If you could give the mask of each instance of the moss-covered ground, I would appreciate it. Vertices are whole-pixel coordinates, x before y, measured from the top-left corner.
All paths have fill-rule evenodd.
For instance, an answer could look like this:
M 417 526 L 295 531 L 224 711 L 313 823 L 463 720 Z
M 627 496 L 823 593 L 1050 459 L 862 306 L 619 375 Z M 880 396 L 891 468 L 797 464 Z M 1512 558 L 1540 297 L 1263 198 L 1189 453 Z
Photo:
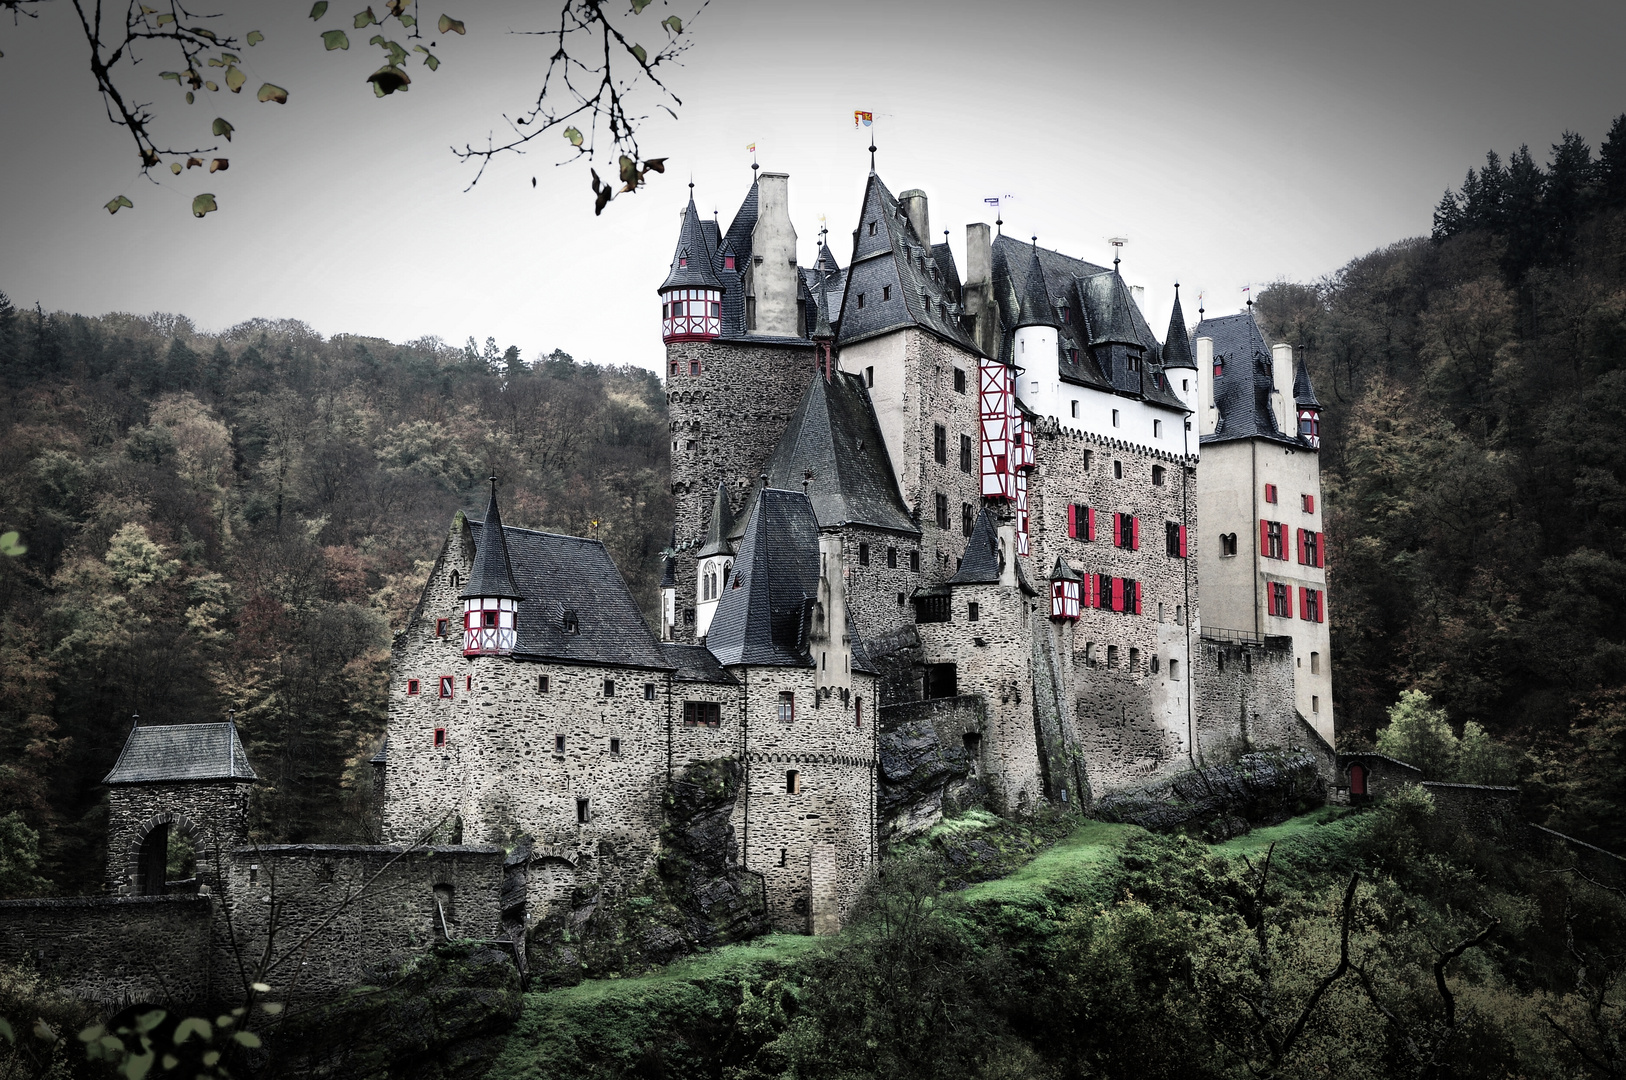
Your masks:
M 587 981 L 572 987 L 526 995 L 524 1011 L 487 1080 L 556 1080 L 640 1075 L 656 1062 L 670 1075 L 682 1074 L 685 1061 L 696 1074 L 714 1075 L 731 1054 L 737 1010 L 747 994 L 791 972 L 797 962 L 819 946 L 816 938 L 779 934 L 703 953 L 643 976 Z M 1127 842 L 1146 833 L 1137 826 L 1085 821 L 1064 830 L 1061 823 L 1013 823 L 978 810 L 942 823 L 903 850 L 933 849 L 950 861 L 950 887 L 961 883 L 951 856 L 973 844 L 1009 871 L 1002 877 L 974 882 L 960 891 L 970 917 L 1005 940 L 1043 938 L 1059 907 L 1106 897 L 1110 874 Z M 1294 849 L 1311 858 L 1324 830 L 1342 833 L 1345 811 L 1320 810 L 1212 847 L 1213 852 L 1234 858 L 1261 852 L 1275 841 L 1280 859 Z

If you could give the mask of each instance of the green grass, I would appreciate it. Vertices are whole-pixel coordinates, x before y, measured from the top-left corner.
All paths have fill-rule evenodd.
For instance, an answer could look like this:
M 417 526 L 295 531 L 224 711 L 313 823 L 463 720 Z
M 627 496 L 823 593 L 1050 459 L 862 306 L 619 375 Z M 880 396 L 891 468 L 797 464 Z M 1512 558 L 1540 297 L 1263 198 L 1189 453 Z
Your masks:
M 1085 821 L 1065 837 L 1011 875 L 969 886 L 960 896 L 969 901 L 1006 901 L 1040 895 L 1050 887 L 1074 882 L 1091 869 L 1111 861 L 1130 838 L 1145 831 L 1136 826 L 1092 821 Z
M 1288 847 L 1303 841 L 1315 839 L 1318 830 L 1358 813 L 1346 807 L 1326 806 L 1275 825 L 1257 828 L 1241 836 L 1210 846 L 1213 854 L 1235 859 L 1262 855 L 1273 843 L 1281 847 Z
M 787 934 L 769 934 L 751 941 L 711 950 L 677 961 L 655 972 L 635 977 L 588 980 L 575 986 L 529 994 L 527 998 L 560 1004 L 586 1002 L 613 996 L 635 995 L 675 983 L 708 981 L 733 970 L 770 962 L 791 963 L 800 958 L 814 946 L 818 939 L 807 935 Z

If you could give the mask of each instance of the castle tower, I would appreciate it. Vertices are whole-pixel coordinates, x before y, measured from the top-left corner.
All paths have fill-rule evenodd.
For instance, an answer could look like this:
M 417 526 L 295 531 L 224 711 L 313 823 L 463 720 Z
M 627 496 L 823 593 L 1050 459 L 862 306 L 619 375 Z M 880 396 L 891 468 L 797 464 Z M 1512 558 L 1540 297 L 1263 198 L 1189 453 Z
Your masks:
M 738 501 L 757 482 L 784 426 L 816 368 L 814 343 L 807 336 L 806 288 L 795 262 L 796 235 L 789 216 L 787 175 L 766 172 L 751 187 L 724 234 L 716 221 L 699 218 L 692 199 L 684 212 L 678 244 L 666 282 L 662 286 L 675 520 L 674 641 L 692 642 L 698 633 L 700 577 L 696 551 L 706 543 L 706 528 L 720 483 Z
M 1179 296 L 1179 286 L 1176 282 L 1174 302 L 1162 352 L 1163 368 L 1171 390 L 1178 395 L 1188 410 L 1196 412 L 1198 396 L 1198 376 Z M 1192 449 L 1196 447 L 1196 440 L 1192 439 Z
M 697 579 L 694 633 L 696 638 L 705 638 L 734 559 L 735 549 L 730 537 L 735 526 L 726 485 L 718 482 L 704 544 L 695 554 L 697 562 Z
M 1029 262 L 1013 338 L 1011 359 L 1025 374 L 1020 396 L 1028 407 L 1042 414 L 1054 414 L 1057 410 L 1052 401 L 1059 389 L 1057 366 L 1058 362 L 1057 342 L 1058 326 L 1039 259 L 1035 238 Z
M 1298 362 L 1294 383 L 1294 397 L 1297 410 L 1298 434 L 1300 438 L 1306 440 L 1310 446 L 1318 449 L 1320 444 L 1319 425 L 1319 415 L 1321 407 L 1313 389 L 1303 357 Z
M 513 578 L 507 545 L 496 498 L 497 479 L 493 475 L 490 479 L 491 492 L 485 518 L 476 541 L 475 561 L 462 594 L 464 619 L 463 652 L 465 656 L 510 654 L 515 650 L 517 606 L 523 599 Z

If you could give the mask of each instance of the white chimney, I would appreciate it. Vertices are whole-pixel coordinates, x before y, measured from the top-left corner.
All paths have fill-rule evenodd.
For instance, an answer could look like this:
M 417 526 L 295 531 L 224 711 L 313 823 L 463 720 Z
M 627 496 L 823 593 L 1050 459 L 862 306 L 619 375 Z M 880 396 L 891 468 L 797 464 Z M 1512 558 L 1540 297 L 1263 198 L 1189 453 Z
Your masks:
M 899 202 L 920 242 L 929 248 L 933 242 L 929 227 L 928 204 L 926 193 L 919 189 L 911 189 L 899 195 Z
M 1274 393 L 1273 398 L 1278 430 L 1290 434 L 1294 429 L 1290 425 L 1290 419 L 1296 412 L 1294 401 L 1294 373 L 1292 347 L 1285 342 L 1272 346 L 1272 360 Z
M 1196 407 L 1198 422 L 1198 432 L 1200 436 L 1213 434 L 1217 426 L 1217 411 L 1214 398 L 1215 388 L 1213 368 L 1214 356 L 1214 345 L 1212 337 L 1200 336 L 1195 339 L 1198 392 Z
M 752 293 L 755 299 L 755 335 L 796 338 L 800 332 L 798 313 L 798 275 L 796 266 L 797 236 L 788 211 L 788 174 L 763 172 L 758 182 L 758 217 L 752 236 Z

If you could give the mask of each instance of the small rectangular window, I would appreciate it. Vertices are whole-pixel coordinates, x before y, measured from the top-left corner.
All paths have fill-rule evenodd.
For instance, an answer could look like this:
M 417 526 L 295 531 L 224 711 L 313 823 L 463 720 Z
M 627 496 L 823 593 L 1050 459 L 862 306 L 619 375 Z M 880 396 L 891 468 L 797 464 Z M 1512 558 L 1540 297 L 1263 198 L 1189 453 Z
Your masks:
M 1319 652 L 1311 652 L 1311 674 L 1320 674 L 1320 656 Z
M 1117 409 L 1112 409 L 1112 427 L 1120 427 L 1120 411 Z
M 874 385 L 874 366 L 869 366 L 865 368 L 865 386 L 872 389 Z
M 434 729 L 433 740 L 433 745 L 437 748 L 444 747 L 447 743 L 447 730 L 443 727 L 438 727 Z
M 445 618 L 436 618 L 435 636 L 442 638 L 446 637 L 448 633 L 449 623 L 449 619 Z
M 955 368 L 953 376 L 953 385 L 955 392 L 962 393 L 966 393 L 966 373 L 963 369 Z
M 550 677 L 544 674 L 538 676 L 537 683 L 537 691 L 540 693 L 548 693 L 550 686 Z
M 724 270 L 736 270 L 736 257 L 733 255 L 724 255 Z
M 1114 470 L 1114 478 L 1120 480 L 1123 478 L 1123 466 L 1121 460 L 1115 460 L 1113 464 Z
M 882 301 L 888 301 L 890 298 L 890 285 L 883 285 Z
M 960 435 L 959 469 L 962 473 L 971 474 L 973 466 L 973 445 L 971 437 L 967 435 Z
M 418 695 L 420 692 L 420 681 L 416 679 L 409 679 L 407 682 L 407 688 L 406 693 L 409 695 Z
M 946 464 L 946 428 L 940 424 L 934 424 L 933 445 L 934 460 L 940 464 Z
M 860 566 L 866 566 L 870 565 L 870 548 L 868 542 L 860 542 L 858 549 L 858 561 Z
M 1170 681 L 1178 681 L 1180 676 L 1179 673 L 1179 660 L 1171 657 L 1168 663 L 1168 668 Z
M 439 696 L 443 699 L 451 699 L 454 695 L 454 677 L 449 675 L 444 675 L 439 678 Z
M 472 690 L 472 675 L 466 675 L 466 683 L 465 690 Z
M 897 549 L 894 547 L 888 547 L 886 553 L 887 567 L 895 570 L 898 566 Z
M 720 726 L 721 712 L 721 704 L 716 702 L 690 700 L 684 702 L 683 724 L 687 727 L 708 727 L 715 728 Z
M 974 513 L 972 505 L 968 503 L 962 503 L 962 520 L 961 524 L 963 536 L 971 537 L 974 527 Z
M 689 375 L 694 376 L 698 376 L 701 372 L 701 362 L 697 359 L 691 359 L 689 362 Z
M 1071 418 L 1079 418 L 1079 400 L 1073 400 L 1070 402 L 1071 414 Z
M 1140 654 L 1140 650 L 1135 647 L 1130 647 L 1129 654 L 1128 670 L 1133 672 L 1139 670 Z
M 777 706 L 778 719 L 783 722 L 794 722 L 794 693 L 790 691 L 782 691 L 778 693 Z
M 603 683 L 603 691 L 605 697 L 614 697 L 616 685 L 614 679 L 605 679 Z
M 609 740 L 609 751 L 612 756 L 619 756 L 621 753 L 621 739 L 617 737 L 611 737 Z
M 877 235 L 877 222 L 872 221 L 868 223 L 868 235 L 873 236 Z
M 1154 437 L 1161 437 L 1162 433 L 1162 421 L 1154 418 L 1153 423 L 1153 433 Z
M 921 568 L 921 556 L 919 550 L 910 551 L 910 569 L 912 572 L 919 573 Z
M 934 500 L 936 523 L 938 528 L 946 530 L 949 526 L 948 498 L 944 493 L 934 493 Z
M 1313 514 L 1315 511 L 1315 496 L 1311 494 L 1303 494 L 1302 498 L 1303 512 L 1307 514 Z
M 1233 533 L 1220 535 L 1221 557 L 1234 557 L 1237 553 L 1237 534 Z
M 1277 486 L 1273 484 L 1266 484 L 1264 487 L 1264 502 L 1273 504 L 1277 502 Z
M 857 296 L 857 306 L 859 310 L 864 309 L 866 297 L 864 293 L 860 292 Z
M 577 824 L 587 824 L 591 822 L 590 805 L 589 799 L 584 798 L 579 798 L 576 800 Z
M 1312 712 L 1317 713 L 1319 712 L 1319 695 L 1312 695 Z
M 968 603 L 968 621 L 974 622 L 979 621 L 979 606 L 978 602 L 973 601 Z
M 786 787 L 785 789 L 787 794 L 800 794 L 800 776 L 798 771 L 794 770 L 788 770 L 785 775 L 786 779 Z
M 1116 668 L 1118 664 L 1119 645 L 1107 645 L 1107 667 L 1110 669 Z
M 644 700 L 656 700 L 656 684 L 651 682 L 644 684 Z
M 1158 465 L 1154 465 L 1151 470 L 1152 482 L 1153 486 L 1163 486 L 1165 483 L 1165 470 L 1163 466 Z
M 562 734 L 557 734 L 555 738 L 555 754 L 561 754 L 565 752 L 566 744 L 566 736 Z

